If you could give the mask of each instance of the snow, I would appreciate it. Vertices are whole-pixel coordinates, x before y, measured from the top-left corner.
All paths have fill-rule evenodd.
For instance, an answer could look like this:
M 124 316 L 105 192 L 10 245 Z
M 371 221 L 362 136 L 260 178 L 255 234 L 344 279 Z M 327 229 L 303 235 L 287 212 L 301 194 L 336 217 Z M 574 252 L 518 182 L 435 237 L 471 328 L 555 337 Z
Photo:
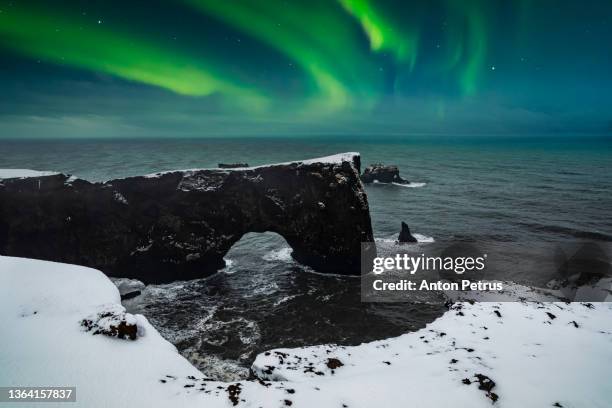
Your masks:
M 319 163 L 336 164 L 340 164 L 343 162 L 347 161 L 351 162 L 355 156 L 360 156 L 359 152 L 344 152 L 346 153 L 341 153 L 324 157 L 305 160 L 299 161 L 295 163 L 308 164 Z M 285 164 L 291 164 L 290 162 Z
M 259 354 L 252 367 L 262 380 L 227 383 L 209 381 L 185 359 L 140 315 L 129 315 L 120 304 L 119 291 L 100 271 L 78 266 L 0 256 L 0 385 L 77 386 L 77 407 L 169 407 L 334 407 L 414 406 L 423 407 L 491 407 L 495 398 L 497 407 L 549 407 L 557 403 L 563 407 L 609 407 L 612 400 L 612 308 L 609 303 L 517 302 L 456 302 L 447 313 L 421 330 L 395 338 L 349 347 L 327 345 L 275 350 Z M 110 329 L 121 319 L 138 327 L 136 340 L 94 334 L 80 326 L 84 318 L 96 321 L 99 327 Z M 541 294 L 516 285 L 522 298 L 540 298 Z M 134 282 L 116 281 L 120 285 Z
M 126 198 L 119 192 L 115 191 L 113 195 L 113 196 L 115 200 L 116 201 L 122 204 L 127 205 L 129 204 Z
M 293 165 L 291 164 L 300 165 L 306 165 L 319 163 L 336 165 L 341 164 L 344 162 L 352 162 L 355 157 L 361 155 L 357 152 L 346 152 L 333 155 L 317 158 L 287 162 L 262 165 L 258 166 L 235 168 L 225 168 L 221 169 L 217 168 L 198 168 L 178 170 L 173 170 L 154 173 L 145 175 L 146 178 L 156 178 L 168 174 L 178 172 L 188 173 L 206 170 L 213 170 L 222 173 L 228 173 L 234 171 L 254 170 L 255 169 L 280 166 Z
M 282 166 L 294 164 L 301 165 L 320 163 L 337 165 L 347 161 L 352 162 L 355 156 L 359 156 L 359 152 L 347 152 L 324 157 L 302 160 L 249 167 L 223 169 L 215 168 L 198 168 L 179 170 L 172 170 L 153 173 L 144 175 L 145 178 L 157 178 L 163 175 L 178 172 L 184 172 L 188 173 L 206 170 L 213 170 L 222 173 L 227 173 L 233 171 L 251 170 L 268 167 Z M 39 177 L 61 174 L 60 173 L 51 171 L 40 171 L 25 169 L 0 169 L 0 179 Z M 117 201 L 127 204 L 127 200 L 118 193 L 116 196 Z M 74 176 L 71 176 L 66 182 L 68 185 L 78 179 Z
M 0 179 L 22 178 L 39 177 L 55 175 L 60 174 L 52 171 L 40 171 L 25 169 L 0 169 Z
M 458 303 L 442 317 L 421 330 L 392 339 L 364 344 L 355 347 L 317 346 L 298 349 L 281 349 L 259 355 L 253 366 L 255 373 L 264 378 L 294 382 L 296 386 L 296 399 L 300 396 L 303 387 L 312 399 L 311 406 L 323 406 L 330 392 L 335 395 L 337 404 L 343 403 L 351 407 L 384 406 L 414 406 L 416 401 L 419 407 L 489 407 L 497 398 L 496 407 L 546 407 L 558 403 L 564 407 L 610 407 L 612 400 L 612 384 L 609 380 L 612 373 L 612 306 L 607 303 L 590 304 L 586 303 L 537 302 L 473 303 Z M 495 397 L 478 388 L 477 374 L 485 375 L 496 384 L 490 391 Z M 322 390 L 317 394 L 310 391 L 314 385 Z M 463 384 L 466 378 L 471 384 Z
M 143 401 L 153 401 L 147 406 L 169 406 L 176 401 L 178 405 L 185 396 L 178 396 L 168 388 L 161 387 L 159 379 L 170 372 L 184 376 L 199 374 L 198 370 L 176 352 L 175 347 L 163 339 L 142 315 L 128 315 L 129 320 L 136 323 L 143 335 L 133 341 L 85 332 L 80 324 L 83 319 L 106 309 L 121 310 L 119 292 L 109 279 L 99 271 L 84 267 L 41 261 L 0 256 L 0 324 L 3 328 L 0 343 L 0 384 L 6 386 L 77 386 L 77 407 L 144 406 Z

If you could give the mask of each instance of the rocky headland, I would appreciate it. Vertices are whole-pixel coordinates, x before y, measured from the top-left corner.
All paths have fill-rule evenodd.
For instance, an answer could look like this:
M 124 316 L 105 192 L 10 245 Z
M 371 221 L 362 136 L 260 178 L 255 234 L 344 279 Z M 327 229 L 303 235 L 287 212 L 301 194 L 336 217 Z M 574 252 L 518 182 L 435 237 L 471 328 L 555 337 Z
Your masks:
M 174 171 L 94 183 L 64 174 L 27 172 L 22 176 L 14 171 L 7 177 L 0 172 L 0 254 L 78 264 L 100 269 L 109 276 L 136 278 L 145 282 L 162 282 L 206 276 L 225 266 L 224 255 L 245 233 L 271 231 L 280 234 L 293 249 L 292 256 L 298 261 L 319 271 L 346 274 L 358 274 L 360 265 L 360 243 L 374 240 L 367 197 L 359 177 L 360 158 L 358 153 L 346 153 L 319 159 L 236 169 L 201 169 Z

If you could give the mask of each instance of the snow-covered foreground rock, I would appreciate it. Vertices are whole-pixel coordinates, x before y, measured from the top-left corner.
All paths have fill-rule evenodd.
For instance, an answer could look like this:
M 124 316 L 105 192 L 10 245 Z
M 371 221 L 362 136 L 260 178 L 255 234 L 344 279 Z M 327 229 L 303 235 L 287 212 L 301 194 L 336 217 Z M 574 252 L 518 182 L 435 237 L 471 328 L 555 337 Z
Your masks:
M 443 316 L 420 331 L 394 338 L 353 347 L 321 346 L 268 351 L 258 356 L 252 368 L 260 380 L 226 383 L 208 381 L 159 335 L 143 316 L 125 314 L 119 303 L 119 291 L 101 272 L 83 267 L 0 256 L 0 385 L 76 386 L 78 407 L 232 407 L 491 407 L 611 407 L 612 398 L 612 305 L 605 303 L 457 303 Z M 112 333 L 120 321 L 137 328 L 135 340 Z M 111 332 L 96 334 L 83 321 L 90 321 Z
M 0 386 L 77 386 L 77 407 L 132 407 L 180 405 L 182 400 L 189 397 L 162 386 L 158 380 L 170 371 L 182 376 L 199 375 L 198 370 L 176 352 L 175 347 L 163 339 L 144 317 L 128 315 L 128 321 L 138 325 L 139 336 L 133 340 L 94 334 L 81 325 L 82 321 L 105 311 L 121 311 L 119 292 L 109 279 L 99 271 L 79 266 L 18 258 L 0 256 L 0 325 L 2 329 L 0 337 Z M 28 404 L 18 403 L 14 406 L 24 407 Z M 105 321 L 97 321 L 103 326 Z

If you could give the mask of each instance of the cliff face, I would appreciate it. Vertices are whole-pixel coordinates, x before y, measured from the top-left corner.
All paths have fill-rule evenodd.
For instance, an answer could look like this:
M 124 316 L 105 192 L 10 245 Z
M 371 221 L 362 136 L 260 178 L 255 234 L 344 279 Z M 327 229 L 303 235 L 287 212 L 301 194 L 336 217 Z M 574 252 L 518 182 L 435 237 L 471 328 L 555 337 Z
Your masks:
M 355 152 L 330 157 L 306 161 L 232 170 L 212 169 L 178 171 L 92 183 L 62 174 L 0 179 L 0 254 L 80 264 L 100 269 L 110 276 L 133 277 L 149 282 L 160 282 L 205 276 L 224 267 L 223 255 L 247 232 L 273 231 L 284 237 L 293 250 L 293 258 L 319 271 L 346 274 L 359 274 L 360 242 L 373 240 L 367 197 L 359 178 L 359 155 Z

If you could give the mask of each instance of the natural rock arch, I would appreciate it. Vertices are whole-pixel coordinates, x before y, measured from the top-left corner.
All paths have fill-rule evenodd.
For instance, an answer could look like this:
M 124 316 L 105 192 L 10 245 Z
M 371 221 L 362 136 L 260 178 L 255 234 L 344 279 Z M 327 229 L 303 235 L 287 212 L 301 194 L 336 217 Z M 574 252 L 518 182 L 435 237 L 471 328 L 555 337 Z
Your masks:
M 148 282 L 159 282 L 205 276 L 224 266 L 223 256 L 245 233 L 271 231 L 280 234 L 293 249 L 292 256 L 298 261 L 320 271 L 347 274 L 359 274 L 361 242 L 373 240 L 367 197 L 359 178 L 360 162 L 358 153 L 348 153 L 319 159 L 249 168 L 175 171 L 113 180 L 103 183 L 94 183 L 61 174 L 20 178 L 0 179 L 0 254 L 81 264 L 97 268 L 112 276 L 133 277 Z

